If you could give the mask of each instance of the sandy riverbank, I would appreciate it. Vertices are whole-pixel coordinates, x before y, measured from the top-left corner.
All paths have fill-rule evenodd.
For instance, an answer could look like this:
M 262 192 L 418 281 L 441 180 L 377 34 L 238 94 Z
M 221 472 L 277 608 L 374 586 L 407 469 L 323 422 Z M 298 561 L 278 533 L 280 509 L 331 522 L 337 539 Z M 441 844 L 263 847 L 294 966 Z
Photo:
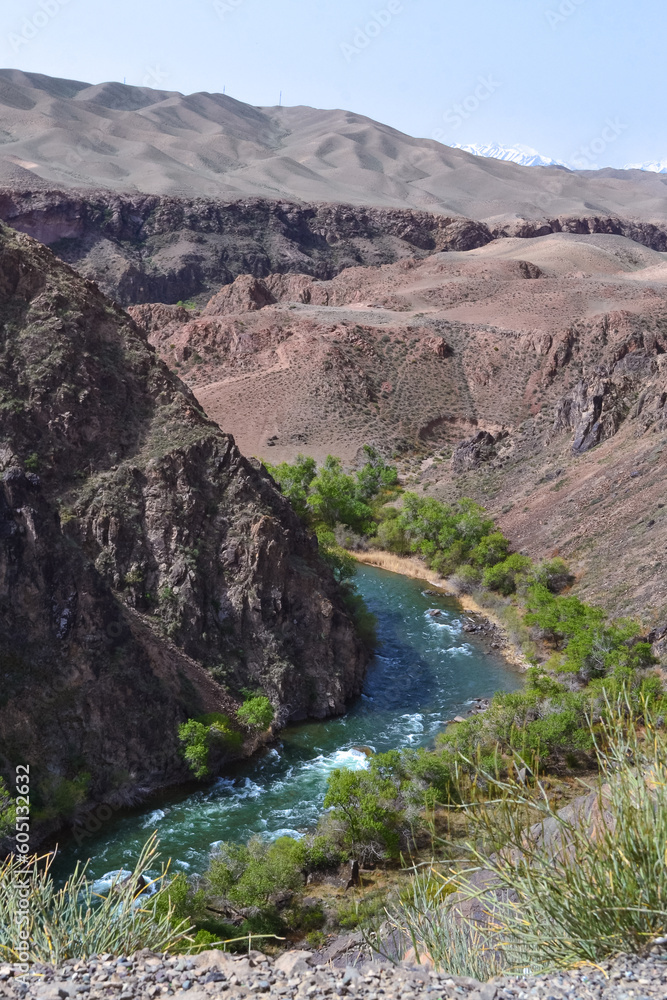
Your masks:
M 479 616 L 495 625 L 502 638 L 502 654 L 509 663 L 523 670 L 531 666 L 520 648 L 511 641 L 504 623 L 492 610 L 481 605 L 469 595 L 460 594 L 448 579 L 441 576 L 428 568 L 422 560 L 415 556 L 400 556 L 382 550 L 353 551 L 349 553 L 359 562 L 412 578 L 425 581 L 429 586 L 439 590 L 448 596 L 455 597 L 465 611 Z

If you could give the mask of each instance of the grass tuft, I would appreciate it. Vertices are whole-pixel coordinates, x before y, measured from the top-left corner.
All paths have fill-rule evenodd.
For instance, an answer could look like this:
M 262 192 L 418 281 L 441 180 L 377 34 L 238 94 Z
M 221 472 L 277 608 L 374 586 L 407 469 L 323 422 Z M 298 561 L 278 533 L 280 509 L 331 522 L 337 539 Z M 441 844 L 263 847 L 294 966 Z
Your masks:
M 106 897 L 94 892 L 94 883 L 87 875 L 87 865 L 78 866 L 62 888 L 57 888 L 50 873 L 54 855 L 27 857 L 9 855 L 0 868 L 0 957 L 7 962 L 24 962 L 25 954 L 21 948 L 19 938 L 27 942 L 28 961 L 58 965 L 70 959 L 85 960 L 96 954 L 130 955 L 144 947 L 161 953 L 174 948 L 187 937 L 191 929 L 189 921 L 175 922 L 172 904 L 162 906 L 168 889 L 165 867 L 155 882 L 157 889 L 151 896 L 146 892 L 144 873 L 156 863 L 158 842 L 154 834 L 144 846 L 133 871 L 119 875 Z

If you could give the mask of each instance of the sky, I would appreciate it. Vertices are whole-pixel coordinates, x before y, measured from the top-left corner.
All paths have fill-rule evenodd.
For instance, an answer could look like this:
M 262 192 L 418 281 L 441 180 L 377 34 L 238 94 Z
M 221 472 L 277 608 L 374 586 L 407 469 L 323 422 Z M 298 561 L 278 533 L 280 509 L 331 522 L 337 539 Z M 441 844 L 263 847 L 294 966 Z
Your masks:
M 97 83 L 111 80 L 183 92 L 225 92 L 242 101 L 263 106 L 287 104 L 352 110 L 418 137 L 437 138 L 446 143 L 519 143 L 576 167 L 618 166 L 667 158 L 666 104 L 663 79 L 667 24 L 667 3 L 657 0 L 339 0 L 5 0 L 0 11 L 0 66 Z

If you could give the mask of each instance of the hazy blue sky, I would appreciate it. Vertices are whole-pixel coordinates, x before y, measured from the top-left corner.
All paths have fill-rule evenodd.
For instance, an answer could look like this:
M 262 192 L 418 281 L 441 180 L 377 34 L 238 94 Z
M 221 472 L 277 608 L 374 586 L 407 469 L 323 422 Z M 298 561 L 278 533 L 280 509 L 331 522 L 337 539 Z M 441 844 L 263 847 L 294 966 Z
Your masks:
M 238 99 L 257 105 L 276 105 L 282 89 L 284 104 L 351 109 L 417 136 L 437 136 L 446 142 L 522 143 L 561 160 L 615 166 L 667 156 L 665 73 L 667 4 L 659 0 L 355 0 L 4 0 L 0 14 L 0 65 L 93 82 L 116 80 L 185 92 L 225 90 Z

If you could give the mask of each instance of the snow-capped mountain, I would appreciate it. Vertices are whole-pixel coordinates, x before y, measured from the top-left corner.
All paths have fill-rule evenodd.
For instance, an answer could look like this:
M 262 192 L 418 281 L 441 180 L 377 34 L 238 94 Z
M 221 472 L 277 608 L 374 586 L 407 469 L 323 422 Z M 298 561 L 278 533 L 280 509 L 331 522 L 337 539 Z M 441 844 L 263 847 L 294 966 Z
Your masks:
M 652 172 L 660 173 L 662 174 L 667 173 L 667 160 L 663 160 L 661 161 L 656 161 L 637 164 L 627 164 L 623 169 L 633 169 Z
M 453 148 L 457 148 L 476 155 L 509 161 L 526 166 L 567 166 L 563 162 L 543 156 L 536 150 L 526 146 L 518 144 L 512 147 L 503 147 L 497 143 L 483 144 L 469 144 L 449 143 Z

